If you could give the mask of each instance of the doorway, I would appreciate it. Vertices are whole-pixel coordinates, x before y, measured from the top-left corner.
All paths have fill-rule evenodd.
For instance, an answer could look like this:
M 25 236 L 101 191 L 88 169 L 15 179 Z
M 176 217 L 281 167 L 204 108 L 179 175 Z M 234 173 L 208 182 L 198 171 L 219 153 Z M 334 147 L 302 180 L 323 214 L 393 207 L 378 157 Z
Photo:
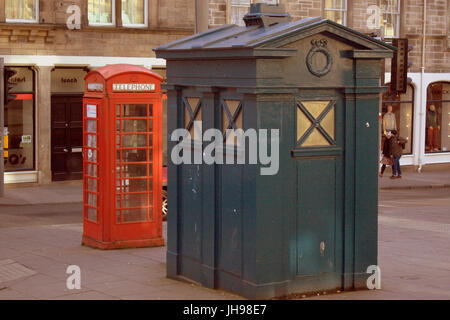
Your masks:
M 82 94 L 66 94 L 62 95 L 52 95 L 51 104 L 51 161 L 52 181 L 75 180 L 82 179 L 83 167 L 82 151 L 83 147 L 82 132 L 83 128 L 82 117 Z

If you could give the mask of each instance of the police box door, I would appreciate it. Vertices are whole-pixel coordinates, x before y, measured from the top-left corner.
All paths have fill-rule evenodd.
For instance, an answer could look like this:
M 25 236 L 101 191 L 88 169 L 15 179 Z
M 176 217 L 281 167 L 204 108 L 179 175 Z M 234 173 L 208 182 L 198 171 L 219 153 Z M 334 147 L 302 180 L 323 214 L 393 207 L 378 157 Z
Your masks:
M 341 284 L 341 280 L 343 240 L 342 234 L 343 204 L 343 147 L 344 115 L 343 100 L 337 92 L 328 91 L 324 93 L 315 93 L 314 97 L 308 96 L 300 96 L 296 98 L 296 146 L 292 152 L 292 155 L 296 161 L 297 175 L 297 194 L 296 235 L 297 244 L 296 257 L 296 276 L 307 277 L 325 273 L 329 273 L 329 277 L 324 277 L 338 288 Z
M 83 166 L 82 155 L 82 130 L 83 126 L 82 121 L 82 95 L 78 94 L 66 95 L 53 95 L 51 105 L 51 158 L 52 180 L 56 181 L 82 179 Z

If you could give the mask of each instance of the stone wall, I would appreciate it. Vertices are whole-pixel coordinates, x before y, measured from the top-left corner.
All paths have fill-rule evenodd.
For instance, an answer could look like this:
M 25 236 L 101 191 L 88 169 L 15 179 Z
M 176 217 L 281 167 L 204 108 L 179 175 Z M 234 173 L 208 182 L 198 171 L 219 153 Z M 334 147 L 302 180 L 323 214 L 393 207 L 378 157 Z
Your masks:
M 122 1 L 116 1 L 116 25 L 104 27 L 96 26 L 89 26 L 87 18 L 87 0 L 60 1 L 40 1 L 39 23 L 21 24 L 5 22 L 4 3 L 0 5 L 0 54 L 8 55 L 12 54 L 29 55 L 68 55 L 91 56 L 111 56 L 154 57 L 153 49 L 159 45 L 185 37 L 193 33 L 194 29 L 194 0 L 149 0 L 148 28 L 130 28 L 121 26 L 121 18 L 118 7 Z M 66 25 L 67 18 L 71 15 L 66 13 L 67 8 L 74 4 L 81 8 L 81 30 L 69 30 Z

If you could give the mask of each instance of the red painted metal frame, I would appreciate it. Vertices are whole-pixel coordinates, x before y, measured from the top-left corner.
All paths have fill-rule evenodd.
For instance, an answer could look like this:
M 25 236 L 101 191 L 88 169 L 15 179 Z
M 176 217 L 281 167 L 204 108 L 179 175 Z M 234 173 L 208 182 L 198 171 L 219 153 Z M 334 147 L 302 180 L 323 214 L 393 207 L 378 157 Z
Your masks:
M 103 249 L 110 249 L 134 247 L 160 246 L 165 244 L 162 235 L 162 110 L 162 96 L 160 86 L 162 78 L 158 75 L 144 68 L 131 65 L 112 65 L 92 71 L 85 77 L 86 87 L 83 103 L 83 144 L 84 148 L 83 185 L 83 216 L 84 226 L 82 244 Z M 147 117 L 134 116 L 125 118 L 128 120 L 139 119 L 147 121 L 147 131 L 138 133 L 147 135 L 147 146 L 135 148 L 146 149 L 146 161 L 137 163 L 147 165 L 146 177 L 133 177 L 126 180 L 147 179 L 147 205 L 136 207 L 141 210 L 147 207 L 147 221 L 122 222 L 122 217 L 117 221 L 116 212 L 124 208 L 117 208 L 117 180 L 123 181 L 122 171 L 117 179 L 117 168 L 123 168 L 122 151 L 120 155 L 120 163 L 116 159 L 117 152 L 116 135 L 138 134 L 134 132 L 117 132 L 116 121 L 120 120 L 120 131 L 122 127 L 122 117 L 116 115 L 117 105 L 121 105 L 120 110 L 120 116 L 124 105 L 143 104 L 147 105 Z M 87 119 L 86 108 L 88 104 L 97 105 L 97 177 L 88 177 L 87 166 L 88 162 L 87 129 Z M 151 92 L 114 92 L 112 87 L 113 83 L 155 83 L 155 90 Z M 97 179 L 97 221 L 88 220 L 88 194 L 93 192 L 88 191 L 88 181 L 92 178 Z M 91 83 L 102 84 L 95 87 L 102 91 L 90 91 L 87 86 Z M 153 131 L 149 133 L 149 121 L 153 122 Z M 152 147 L 152 162 L 147 156 Z M 151 194 L 149 190 L 149 176 L 152 180 Z M 120 182 L 120 193 L 123 193 L 123 186 Z M 154 108 L 150 117 L 150 107 Z M 118 149 L 122 148 L 122 138 Z M 149 137 L 153 139 L 150 147 Z M 150 204 L 152 215 L 150 219 Z

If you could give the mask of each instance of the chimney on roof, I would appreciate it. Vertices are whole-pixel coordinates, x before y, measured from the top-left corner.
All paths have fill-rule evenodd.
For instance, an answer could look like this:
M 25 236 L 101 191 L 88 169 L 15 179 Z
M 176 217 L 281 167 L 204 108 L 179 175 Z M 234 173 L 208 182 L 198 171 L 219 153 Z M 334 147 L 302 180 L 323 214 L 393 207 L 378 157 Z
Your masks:
M 276 5 L 269 5 L 265 3 L 256 3 L 250 5 L 250 12 L 246 14 L 243 18 L 247 27 L 249 26 L 258 25 L 262 27 L 268 27 L 280 23 L 290 22 L 292 19 L 289 13 L 286 13 L 285 6 L 280 4 Z

